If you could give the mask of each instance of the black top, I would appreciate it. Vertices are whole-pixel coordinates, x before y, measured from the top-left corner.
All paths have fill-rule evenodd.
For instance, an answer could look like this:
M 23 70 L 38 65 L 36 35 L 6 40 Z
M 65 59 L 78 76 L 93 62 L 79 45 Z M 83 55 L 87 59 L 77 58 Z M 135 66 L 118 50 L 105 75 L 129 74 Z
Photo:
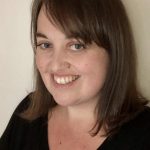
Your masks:
M 47 123 L 47 115 L 43 117 L 41 117 L 31 122 L 29 122 L 19 117 L 18 114 L 27 108 L 29 103 L 29 97 L 27 96 L 19 105 L 13 114 L 7 127 L 5 131 L 0 140 L 0 150 L 49 150 L 48 146 Z M 136 117 L 132 120 L 122 126 L 118 133 L 114 136 L 110 138 L 108 137 L 98 149 L 99 150 L 150 150 L 150 109 L 149 107 L 145 107 L 145 109 Z

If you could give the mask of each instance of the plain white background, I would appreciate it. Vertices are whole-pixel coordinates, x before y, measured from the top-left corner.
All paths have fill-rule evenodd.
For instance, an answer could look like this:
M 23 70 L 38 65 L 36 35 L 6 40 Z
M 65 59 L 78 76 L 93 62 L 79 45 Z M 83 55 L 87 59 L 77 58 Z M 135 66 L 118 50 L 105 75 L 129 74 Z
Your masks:
M 15 108 L 18 104 L 33 88 L 33 54 L 30 42 L 30 12 L 31 0 L 0 0 L 1 3 L 0 8 L 0 135 L 2 134 Z M 122 0 L 126 6 L 132 25 L 135 38 L 138 56 L 138 74 L 139 84 L 142 91 L 147 98 L 150 98 L 150 66 L 149 68 L 150 62 L 150 0 Z

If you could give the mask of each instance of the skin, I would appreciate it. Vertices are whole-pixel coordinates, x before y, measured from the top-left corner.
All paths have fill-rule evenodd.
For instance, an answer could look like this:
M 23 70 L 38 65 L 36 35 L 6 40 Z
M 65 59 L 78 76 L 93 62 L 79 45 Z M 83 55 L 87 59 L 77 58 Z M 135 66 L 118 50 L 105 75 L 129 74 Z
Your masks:
M 94 43 L 89 45 L 85 48 L 81 47 L 82 48 L 77 49 L 75 44 L 81 44 L 75 39 L 69 39 L 55 26 L 48 20 L 43 11 L 41 11 L 39 15 L 38 22 L 38 27 L 37 32 L 42 34 L 46 37 L 37 36 L 37 40 L 36 61 L 37 67 L 48 90 L 53 96 L 55 100 L 59 105 L 66 106 L 70 106 L 79 105 L 82 103 L 86 103 L 91 101 L 94 102 L 100 100 L 100 91 L 104 83 L 108 65 L 109 59 L 108 55 L 104 48 L 98 46 Z M 54 75 L 62 77 L 63 76 L 69 76 L 76 75 L 80 77 L 71 84 L 62 86 L 63 85 L 56 85 L 53 78 Z M 46 45 L 48 42 L 49 46 Z
M 37 46 L 35 58 L 37 67 L 40 73 L 44 83 L 46 87 L 51 94 L 58 105 L 54 110 L 52 114 L 53 114 L 49 122 L 49 132 L 54 134 L 49 134 L 49 138 L 51 142 L 50 145 L 57 149 L 60 149 L 57 147 L 58 143 L 51 141 L 56 141 L 61 138 L 63 141 L 67 141 L 67 144 L 61 145 L 61 150 L 65 149 L 69 146 L 76 145 L 77 148 L 85 147 L 85 143 L 89 142 L 91 145 L 98 146 L 104 140 L 96 137 L 91 139 L 91 136 L 89 136 L 88 132 L 93 126 L 95 122 L 96 118 L 94 111 L 97 103 L 100 99 L 100 92 L 103 86 L 107 72 L 107 70 L 109 63 L 109 58 L 108 54 L 104 48 L 97 46 L 94 42 L 89 45 L 84 45 L 82 41 L 78 41 L 77 39 L 69 38 L 55 25 L 50 22 L 43 11 L 45 9 L 41 9 L 38 19 L 37 26 Z M 54 76 L 58 78 L 71 76 L 75 76 L 78 78 L 76 80 L 67 84 L 59 84 L 54 80 Z M 67 129 L 67 133 L 65 129 L 59 127 L 65 126 Z M 76 135 L 77 132 L 80 138 L 79 139 Z M 52 137 L 51 135 L 57 135 Z M 52 123 L 55 122 L 55 125 Z M 76 141 L 75 143 L 72 141 Z M 89 149 L 93 149 L 93 147 Z M 87 147 L 84 149 L 88 149 Z

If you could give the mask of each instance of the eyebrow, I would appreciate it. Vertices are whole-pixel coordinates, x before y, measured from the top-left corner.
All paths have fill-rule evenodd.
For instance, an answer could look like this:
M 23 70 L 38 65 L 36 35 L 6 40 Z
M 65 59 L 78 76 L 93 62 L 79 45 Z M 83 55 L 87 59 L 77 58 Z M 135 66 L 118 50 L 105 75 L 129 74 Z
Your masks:
M 45 34 L 38 32 L 36 34 L 36 38 L 44 38 L 48 39 L 48 38 Z M 67 37 L 66 35 L 66 39 L 74 39 L 74 37 L 70 36 Z
M 36 38 L 41 38 L 39 37 L 44 38 L 48 39 L 46 35 L 42 33 L 38 32 L 36 34 Z

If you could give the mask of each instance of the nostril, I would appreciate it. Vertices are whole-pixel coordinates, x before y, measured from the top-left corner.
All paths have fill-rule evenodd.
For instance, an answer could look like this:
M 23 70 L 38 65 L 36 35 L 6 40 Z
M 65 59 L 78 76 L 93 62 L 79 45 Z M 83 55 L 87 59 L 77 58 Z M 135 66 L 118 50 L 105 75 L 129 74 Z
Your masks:
M 51 68 L 52 72 L 56 72 L 63 71 L 67 70 L 71 68 L 71 64 L 69 62 L 61 60 L 58 61 L 54 60 L 56 61 L 51 61 L 50 66 L 50 70 Z
M 67 68 L 70 68 L 71 66 L 72 65 L 68 62 L 64 62 L 64 66 Z
M 51 64 L 50 64 L 53 71 L 56 72 L 59 70 L 65 70 L 70 68 L 71 66 L 71 64 L 68 60 L 68 56 L 67 55 L 62 49 L 61 53 L 59 48 L 59 51 L 57 51 L 55 50 L 51 59 Z

